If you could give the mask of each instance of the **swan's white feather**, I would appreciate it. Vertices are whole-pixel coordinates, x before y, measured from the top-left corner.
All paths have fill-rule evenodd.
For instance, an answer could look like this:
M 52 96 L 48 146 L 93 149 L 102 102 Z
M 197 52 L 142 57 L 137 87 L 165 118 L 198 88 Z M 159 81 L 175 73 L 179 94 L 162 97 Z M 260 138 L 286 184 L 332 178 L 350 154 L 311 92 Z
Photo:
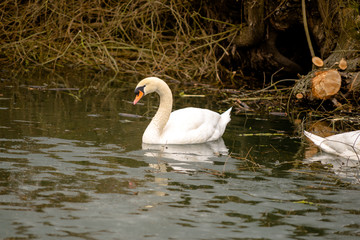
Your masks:
M 316 145 L 321 149 L 326 152 L 340 156 L 346 158 L 360 160 L 360 130 L 352 131 L 334 135 L 324 138 L 308 132 L 304 131 L 305 136 L 306 136 Z

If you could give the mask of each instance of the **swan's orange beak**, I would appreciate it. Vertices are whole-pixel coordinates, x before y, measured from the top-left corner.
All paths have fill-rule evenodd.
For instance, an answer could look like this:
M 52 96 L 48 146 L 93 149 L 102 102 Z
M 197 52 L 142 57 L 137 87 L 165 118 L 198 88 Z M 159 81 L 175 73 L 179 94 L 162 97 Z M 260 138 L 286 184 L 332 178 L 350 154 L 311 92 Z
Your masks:
M 133 102 L 134 105 L 143 97 L 144 93 L 140 90 L 139 89 L 138 93 L 135 98 Z

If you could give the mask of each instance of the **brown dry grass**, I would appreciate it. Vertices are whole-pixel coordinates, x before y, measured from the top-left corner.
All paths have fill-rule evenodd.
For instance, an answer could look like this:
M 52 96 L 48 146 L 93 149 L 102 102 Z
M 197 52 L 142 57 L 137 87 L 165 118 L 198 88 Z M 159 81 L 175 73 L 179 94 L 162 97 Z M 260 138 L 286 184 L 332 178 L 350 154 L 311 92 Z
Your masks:
M 214 80 L 218 75 L 218 65 L 222 55 L 227 54 L 228 49 L 218 43 L 225 41 L 230 43 L 240 27 L 209 19 L 203 16 L 195 9 L 191 1 L 169 0 L 148 1 L 144 0 L 127 1 L 83 0 L 78 1 L 46 0 L 34 1 L 6 0 L 0 3 L 0 63 L 4 65 L 27 69 L 38 66 L 54 69 L 64 66 L 78 67 L 83 66 L 91 67 L 100 70 L 111 70 L 117 73 L 125 73 L 145 75 L 159 75 L 180 79 L 209 78 Z M 215 24 L 223 30 L 219 33 L 213 34 L 209 27 Z M 215 52 L 220 53 L 215 57 Z

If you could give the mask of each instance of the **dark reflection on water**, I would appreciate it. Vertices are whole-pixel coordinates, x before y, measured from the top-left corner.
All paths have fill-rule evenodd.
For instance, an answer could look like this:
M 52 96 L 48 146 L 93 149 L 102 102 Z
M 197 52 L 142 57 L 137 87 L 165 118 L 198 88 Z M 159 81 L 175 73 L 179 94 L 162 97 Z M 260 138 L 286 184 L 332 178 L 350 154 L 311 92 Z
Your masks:
M 158 100 L 150 97 L 140 106 L 132 106 L 132 89 L 128 92 L 120 90 L 104 94 L 88 94 L 78 101 L 72 96 L 61 92 L 2 88 L 0 102 L 0 238 L 69 239 L 268 239 L 352 239 L 360 236 L 359 185 L 348 185 L 346 179 L 339 179 L 337 175 L 326 170 L 328 175 L 302 166 L 304 148 L 300 138 L 296 137 L 293 126 L 284 118 L 273 117 L 241 116 L 233 117 L 222 142 L 192 146 L 146 146 L 141 144 L 142 133 L 149 121 L 145 116 L 151 116 L 156 109 L 151 106 Z M 190 99 L 178 98 L 175 102 L 177 109 L 182 105 L 195 105 L 217 110 L 217 106 L 206 99 Z

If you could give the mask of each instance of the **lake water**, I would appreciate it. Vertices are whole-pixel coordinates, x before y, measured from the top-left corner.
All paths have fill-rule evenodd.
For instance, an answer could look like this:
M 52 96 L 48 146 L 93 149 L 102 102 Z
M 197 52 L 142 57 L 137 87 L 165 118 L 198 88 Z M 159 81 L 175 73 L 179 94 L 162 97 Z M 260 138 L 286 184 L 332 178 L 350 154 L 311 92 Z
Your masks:
M 134 81 L 101 93 L 91 91 L 77 98 L 75 92 L 52 90 L 26 86 L 0 86 L 0 238 L 5 239 L 358 239 L 360 235 L 360 193 L 358 167 L 347 169 L 335 169 L 317 162 L 311 163 L 305 158 L 309 145 L 301 135 L 299 130 L 285 117 L 248 114 L 233 116 L 222 140 L 211 144 L 180 146 L 142 146 L 141 139 L 143 132 L 157 108 L 157 96 L 147 96 L 136 106 L 132 106 Z M 230 106 L 219 106 L 209 96 L 204 98 L 175 98 L 175 109 L 189 105 L 224 111 Z M 320 155 L 328 160 L 332 157 Z

